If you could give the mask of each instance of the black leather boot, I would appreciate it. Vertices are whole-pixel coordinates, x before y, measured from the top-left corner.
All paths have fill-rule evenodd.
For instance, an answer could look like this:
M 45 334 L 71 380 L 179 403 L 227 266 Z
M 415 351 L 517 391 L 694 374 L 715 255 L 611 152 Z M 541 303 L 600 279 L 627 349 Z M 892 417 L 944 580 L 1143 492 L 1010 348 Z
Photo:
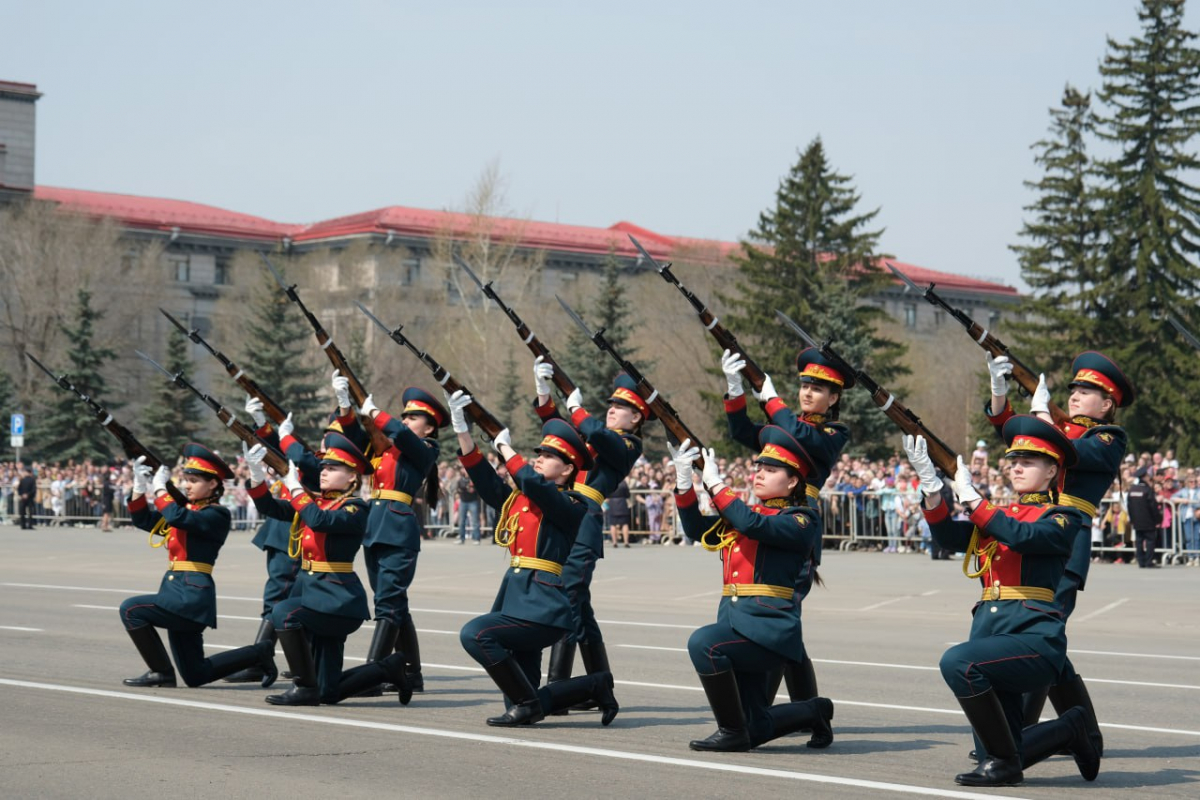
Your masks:
M 602 672 L 550 682 L 538 692 L 544 698 L 543 707 L 547 715 L 554 715 L 588 700 L 602 711 L 601 723 L 605 726 L 610 725 L 620 710 L 613 691 L 613 679 L 611 673 Z
M 411 701 L 412 692 L 408 685 L 405 669 L 404 654 L 395 653 L 381 660 L 365 664 L 343 672 L 340 678 L 337 693 L 337 702 L 352 697 L 361 696 L 362 691 L 390 680 L 396 685 L 401 705 L 406 705 Z
M 773 705 L 774 701 L 778 694 L 779 688 L 783 681 L 786 667 L 782 666 L 781 667 L 769 673 L 767 677 L 767 697 Z
M 990 688 L 981 694 L 969 697 L 958 697 L 958 701 L 987 754 L 974 771 L 957 775 L 954 780 L 958 785 L 973 786 L 999 786 L 1016 785 L 1023 781 L 1020 757 L 1002 707 L 994 690 Z
M 320 704 L 320 694 L 316 682 L 316 670 L 312 648 L 302 628 L 284 629 L 277 632 L 279 642 L 293 676 L 293 686 L 282 694 L 266 696 L 266 702 L 275 705 L 302 706 L 314 706 Z
M 416 693 L 423 692 L 424 687 L 419 642 L 414 622 L 411 615 L 401 627 L 395 650 L 404 655 L 406 662 L 406 670 L 407 681 L 412 692 Z M 396 688 L 400 689 L 397 683 Z
M 240 671 L 245 672 L 253 669 L 259 674 L 262 687 L 267 688 L 273 684 L 278 676 L 278 671 L 274 662 L 274 642 L 269 640 L 232 650 L 214 654 L 208 660 L 212 668 L 212 680 L 216 680 L 234 674 Z
M 124 685 L 135 687 L 173 687 L 177 685 L 175 671 L 159 635 L 153 626 L 147 625 L 141 627 L 126 630 L 149 670 L 136 678 L 128 678 L 123 681 Z
M 688 748 L 699 751 L 743 752 L 752 748 L 736 679 L 732 669 L 715 674 L 698 676 L 716 720 L 718 727 L 717 731 L 705 739 L 691 741 Z
M 767 711 L 772 721 L 772 733 L 761 741 L 753 743 L 755 747 L 768 741 L 793 733 L 805 731 L 814 731 L 806 746 L 815 749 L 825 749 L 833 742 L 831 723 L 834 712 L 833 702 L 825 698 L 815 698 L 801 702 L 793 702 L 774 706 Z
M 818 687 L 812 660 L 806 656 L 803 661 L 797 662 L 788 661 L 784 667 L 784 676 L 789 694 L 789 699 L 793 702 L 800 702 L 818 697 Z
M 257 664 L 224 677 L 224 682 L 239 683 L 261 682 L 263 687 L 267 689 L 276 679 L 272 677 L 268 682 L 267 676 L 261 666 Z M 272 667 L 273 665 L 273 649 L 276 637 L 273 622 L 269 618 L 265 618 L 260 621 L 260 625 L 255 638 L 255 644 L 268 641 L 272 644 Z
M 544 712 L 536 691 L 530 684 L 523 670 L 513 657 L 509 657 L 498 663 L 486 668 L 488 674 L 512 704 L 503 715 L 488 718 L 486 722 L 490 726 L 509 727 L 533 724 L 544 719 Z
M 586 675 L 601 672 L 611 672 L 606 649 L 603 641 L 592 642 L 582 641 L 577 644 Z M 589 701 L 573 706 L 571 710 L 583 711 L 597 709 L 597 703 Z
M 1070 708 L 1078 706 L 1082 708 L 1085 714 L 1089 734 L 1098 753 L 1103 757 L 1103 738 L 1098 724 L 1098 720 L 1087 688 L 1081 676 L 1075 675 L 1072 680 L 1050 687 L 1049 692 L 1049 698 L 1053 706 L 1060 717 Z
M 1094 781 L 1098 775 L 1101 757 L 1093 738 L 1089 733 L 1087 714 L 1081 707 L 1074 707 L 1067 710 L 1057 719 L 1028 728 L 1022 732 L 1023 746 L 1023 762 L 1026 768 L 1065 748 L 1072 755 L 1083 778 L 1088 781 Z
M 376 619 L 374 633 L 366 657 L 366 663 L 371 663 L 379 661 L 393 653 L 397 646 L 399 635 L 399 627 L 389 620 L 383 619 Z M 383 681 L 372 686 L 366 686 L 356 695 L 360 697 L 375 697 L 382 696 L 384 689 Z
M 572 634 L 566 634 L 551 647 L 546 679 L 547 684 L 563 681 L 571 677 L 577 645 Z M 557 708 L 547 708 L 546 713 L 550 716 L 558 716 L 567 715 L 570 705 Z

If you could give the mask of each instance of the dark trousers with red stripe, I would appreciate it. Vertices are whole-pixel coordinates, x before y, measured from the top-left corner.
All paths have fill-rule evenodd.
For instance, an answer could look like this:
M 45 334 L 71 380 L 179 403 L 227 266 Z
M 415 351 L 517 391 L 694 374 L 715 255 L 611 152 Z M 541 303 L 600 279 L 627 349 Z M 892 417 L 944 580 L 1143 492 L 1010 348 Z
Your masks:
M 362 626 L 364 620 L 317 611 L 304 607 L 302 597 L 291 597 L 275 604 L 271 617 L 276 630 L 299 628 L 305 629 L 311 643 L 317 672 L 317 684 L 323 702 L 337 702 L 339 684 L 343 671 L 344 646 L 347 637 Z
M 710 675 L 733 670 L 751 739 L 755 741 L 765 741 L 774 727 L 769 712 L 774 700 L 770 693 L 770 687 L 774 685 L 771 676 L 777 670 L 781 669 L 786 660 L 783 656 L 752 641 L 736 631 L 726 622 L 718 622 L 697 629 L 689 638 L 688 651 L 697 674 Z
M 1040 637 L 1015 634 L 1005 634 L 974 639 L 952 647 L 944 653 L 940 665 L 943 678 L 957 697 L 972 697 L 994 688 L 1015 741 L 1020 748 L 1024 716 L 1023 694 L 1054 684 L 1062 667 L 1062 660 L 1049 658 L 1041 654 L 1033 645 L 1031 639 L 1040 641 Z
M 207 626 L 168 611 L 156 604 L 157 595 L 142 595 L 126 599 L 120 606 L 121 621 L 128 631 L 149 625 L 166 630 L 172 654 L 180 675 L 186 685 L 193 687 L 204 685 L 215 680 L 211 662 L 206 657 L 204 651 L 203 632 Z
M 552 646 L 567 632 L 563 629 L 493 612 L 471 620 L 460 631 L 460 640 L 467 653 L 483 667 L 491 667 L 510 657 L 514 658 L 528 679 L 532 688 L 541 685 L 541 655 L 543 650 Z

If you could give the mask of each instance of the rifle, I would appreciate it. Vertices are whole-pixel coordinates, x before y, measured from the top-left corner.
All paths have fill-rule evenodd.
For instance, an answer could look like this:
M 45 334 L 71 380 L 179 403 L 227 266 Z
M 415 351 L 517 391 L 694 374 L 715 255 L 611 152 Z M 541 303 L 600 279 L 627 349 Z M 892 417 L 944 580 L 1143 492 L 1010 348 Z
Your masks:
M 348 378 L 350 393 L 356 405 L 361 408 L 368 394 L 350 367 L 344 356 L 316 317 L 307 308 L 299 297 L 295 284 L 288 286 L 281 275 L 271 263 L 265 254 L 260 253 L 266 265 L 289 299 L 297 305 L 309 322 L 315 333 L 318 343 L 324 351 L 332 364 L 344 377 Z M 370 444 L 376 455 L 380 456 L 392 447 L 392 443 L 380 429 L 372 424 L 364 425 L 370 438 Z
M 719 320 L 697 296 L 683 285 L 671 271 L 671 263 L 661 264 L 652 257 L 634 236 L 626 234 L 640 253 L 658 272 L 667 282 L 676 286 L 696 311 L 705 329 L 709 331 L 719 346 L 733 353 L 740 353 L 745 363 L 742 373 L 756 391 L 761 391 L 766 374 L 746 353 L 733 334 L 720 324 Z
M 543 362 L 554 365 L 553 382 L 565 396 L 570 395 L 577 387 L 551 354 L 549 350 L 516 313 L 512 308 L 504 303 L 494 289 L 492 280 L 484 284 L 464 261 L 455 253 L 454 260 L 470 277 L 479 287 L 485 295 L 493 300 L 513 323 L 523 342 L 536 357 L 541 355 Z
M 433 374 L 435 379 L 448 395 L 460 390 L 470 394 L 469 390 L 431 356 L 418 348 L 401 332 L 403 324 L 391 330 L 379 320 L 373 313 L 356 300 L 354 304 L 396 343 L 410 350 Z M 472 403 L 465 410 L 487 435 L 493 439 L 506 427 L 472 395 Z
M 934 291 L 935 284 L 931 282 L 926 289 L 922 290 L 903 273 L 891 263 L 887 263 L 889 270 L 904 282 L 908 288 L 923 295 L 925 299 L 933 305 L 944 310 L 960 323 L 977 343 L 994 358 L 1001 355 L 1007 356 L 1012 367 L 1012 377 L 1020 386 L 1025 394 L 1031 395 L 1036 391 L 1040 377 L 1022 363 L 999 338 L 977 323 L 963 311 L 950 305 Z M 1053 420 L 1056 425 L 1069 420 L 1069 415 L 1055 403 L 1049 402 L 1049 411 Z
M 1200 340 L 1195 336 L 1173 315 L 1168 315 L 1168 319 L 1171 324 L 1184 338 L 1188 343 L 1192 345 L 1195 349 L 1200 350 Z
M 155 470 L 164 465 L 163 461 L 147 447 L 139 442 L 129 430 L 115 420 L 112 414 L 87 395 L 79 391 L 64 375 L 56 376 L 46 366 L 30 353 L 26 353 L 28 358 L 62 388 L 74 394 L 90 408 L 99 424 L 119 440 L 128 459 L 144 458 L 144 463 Z M 174 483 L 169 481 L 166 490 L 178 505 L 186 506 L 189 501 L 183 493 Z
M 695 434 L 691 432 L 671 405 L 633 364 L 619 354 L 615 348 L 604 336 L 605 328 L 592 332 L 580 316 L 560 297 L 556 295 L 558 302 L 574 322 L 599 349 L 612 357 L 626 374 L 636 382 L 636 389 L 639 394 L 662 422 L 669 435 L 677 445 L 690 438 L 692 445 L 703 448 L 703 444 Z M 697 469 L 703 469 L 704 461 L 702 455 L 696 462 Z
M 901 430 L 910 435 L 921 435 L 926 439 L 930 459 L 951 479 L 955 476 L 957 469 L 957 454 L 928 429 L 919 417 L 897 400 L 892 393 L 883 388 L 866 373 L 853 367 L 833 349 L 829 341 L 819 345 L 808 333 L 783 312 L 776 310 L 776 317 L 811 346 L 818 349 L 839 371 L 854 375 L 858 384 L 871 393 L 872 400 Z
M 240 368 L 223 354 L 208 343 L 195 328 L 189 330 L 169 313 L 160 307 L 161 313 L 193 342 L 200 345 L 218 360 L 236 383 L 250 395 L 262 401 L 264 413 L 277 424 L 281 423 L 286 419 L 287 413 L 264 392 L 259 385 Z M 294 433 L 293 436 L 306 450 L 311 449 Z
M 289 470 L 289 460 L 278 450 L 260 439 L 250 428 L 240 421 L 211 396 L 201 392 L 185 379 L 182 372 L 172 373 L 163 367 L 143 352 L 135 350 L 138 356 L 148 362 L 165 375 L 172 384 L 188 390 L 209 406 L 232 433 L 248 445 L 262 444 L 268 449 L 264 461 L 281 476 L 286 475 Z

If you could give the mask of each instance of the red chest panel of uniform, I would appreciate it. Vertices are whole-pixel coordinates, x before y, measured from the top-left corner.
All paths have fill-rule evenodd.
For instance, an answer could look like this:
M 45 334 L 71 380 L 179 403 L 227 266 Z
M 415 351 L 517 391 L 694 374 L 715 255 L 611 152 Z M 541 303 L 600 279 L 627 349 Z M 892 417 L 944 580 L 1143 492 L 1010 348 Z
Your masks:
M 189 561 L 187 550 L 187 543 L 188 531 L 178 528 L 172 526 L 166 529 L 166 543 L 169 557 L 172 562 L 179 561 Z M 196 511 L 203 507 L 188 502 L 186 509 L 190 511 Z
M 1000 586 L 1022 586 L 1022 554 L 999 542 L 981 531 L 978 546 L 981 551 L 994 542 L 996 547 L 991 560 L 990 571 L 980 577 L 986 586 L 996 586 L 998 581 Z M 999 513 L 1022 522 L 1033 522 L 1040 518 L 1045 508 L 1039 505 L 1013 505 L 998 507 Z
M 1070 422 L 1065 422 L 1060 425 L 1060 430 L 1071 440 L 1079 439 L 1090 428 Z
M 315 531 L 301 522 L 300 541 L 300 558 L 314 561 L 328 561 L 326 554 L 326 533 Z M 333 509 L 342 505 L 345 499 L 331 499 L 319 498 L 314 501 L 318 507 L 323 510 Z
M 395 490 L 395 479 L 398 466 L 402 459 L 402 455 L 398 448 L 390 447 L 382 456 L 373 476 L 373 487 L 382 490 Z
M 724 582 L 728 584 L 749 584 L 756 583 L 755 576 L 755 566 L 759 542 L 738 532 L 733 546 L 723 551 L 724 561 Z M 756 504 L 752 509 L 756 513 L 769 516 L 778 514 L 780 510 Z
M 511 554 L 537 558 L 537 542 L 544 513 L 523 494 L 518 494 L 511 505 L 505 527 L 515 533 L 509 547 Z

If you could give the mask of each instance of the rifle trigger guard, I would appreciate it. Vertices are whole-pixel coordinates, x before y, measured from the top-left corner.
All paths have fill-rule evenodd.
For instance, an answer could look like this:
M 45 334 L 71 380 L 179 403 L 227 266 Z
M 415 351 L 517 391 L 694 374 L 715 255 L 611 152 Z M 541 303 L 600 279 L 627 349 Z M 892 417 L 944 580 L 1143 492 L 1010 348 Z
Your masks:
M 990 334 L 986 329 L 982 331 L 980 336 L 977 340 L 978 343 L 982 344 L 988 336 Z
M 535 338 L 535 335 L 531 330 L 529 334 L 522 342 L 527 345 Z
M 716 327 L 719 322 L 719 318 L 714 317 L 711 323 L 704 328 L 710 332 L 714 327 Z
M 113 421 L 113 417 L 110 412 L 106 417 L 100 424 L 105 427 L 109 425 Z
M 884 405 L 881 407 L 881 411 L 886 412 L 892 405 L 895 399 L 893 394 L 889 393 L 888 398 Z
M 244 374 L 244 370 L 240 369 L 239 369 L 236 375 L 233 376 L 233 380 L 236 381 L 241 378 Z

